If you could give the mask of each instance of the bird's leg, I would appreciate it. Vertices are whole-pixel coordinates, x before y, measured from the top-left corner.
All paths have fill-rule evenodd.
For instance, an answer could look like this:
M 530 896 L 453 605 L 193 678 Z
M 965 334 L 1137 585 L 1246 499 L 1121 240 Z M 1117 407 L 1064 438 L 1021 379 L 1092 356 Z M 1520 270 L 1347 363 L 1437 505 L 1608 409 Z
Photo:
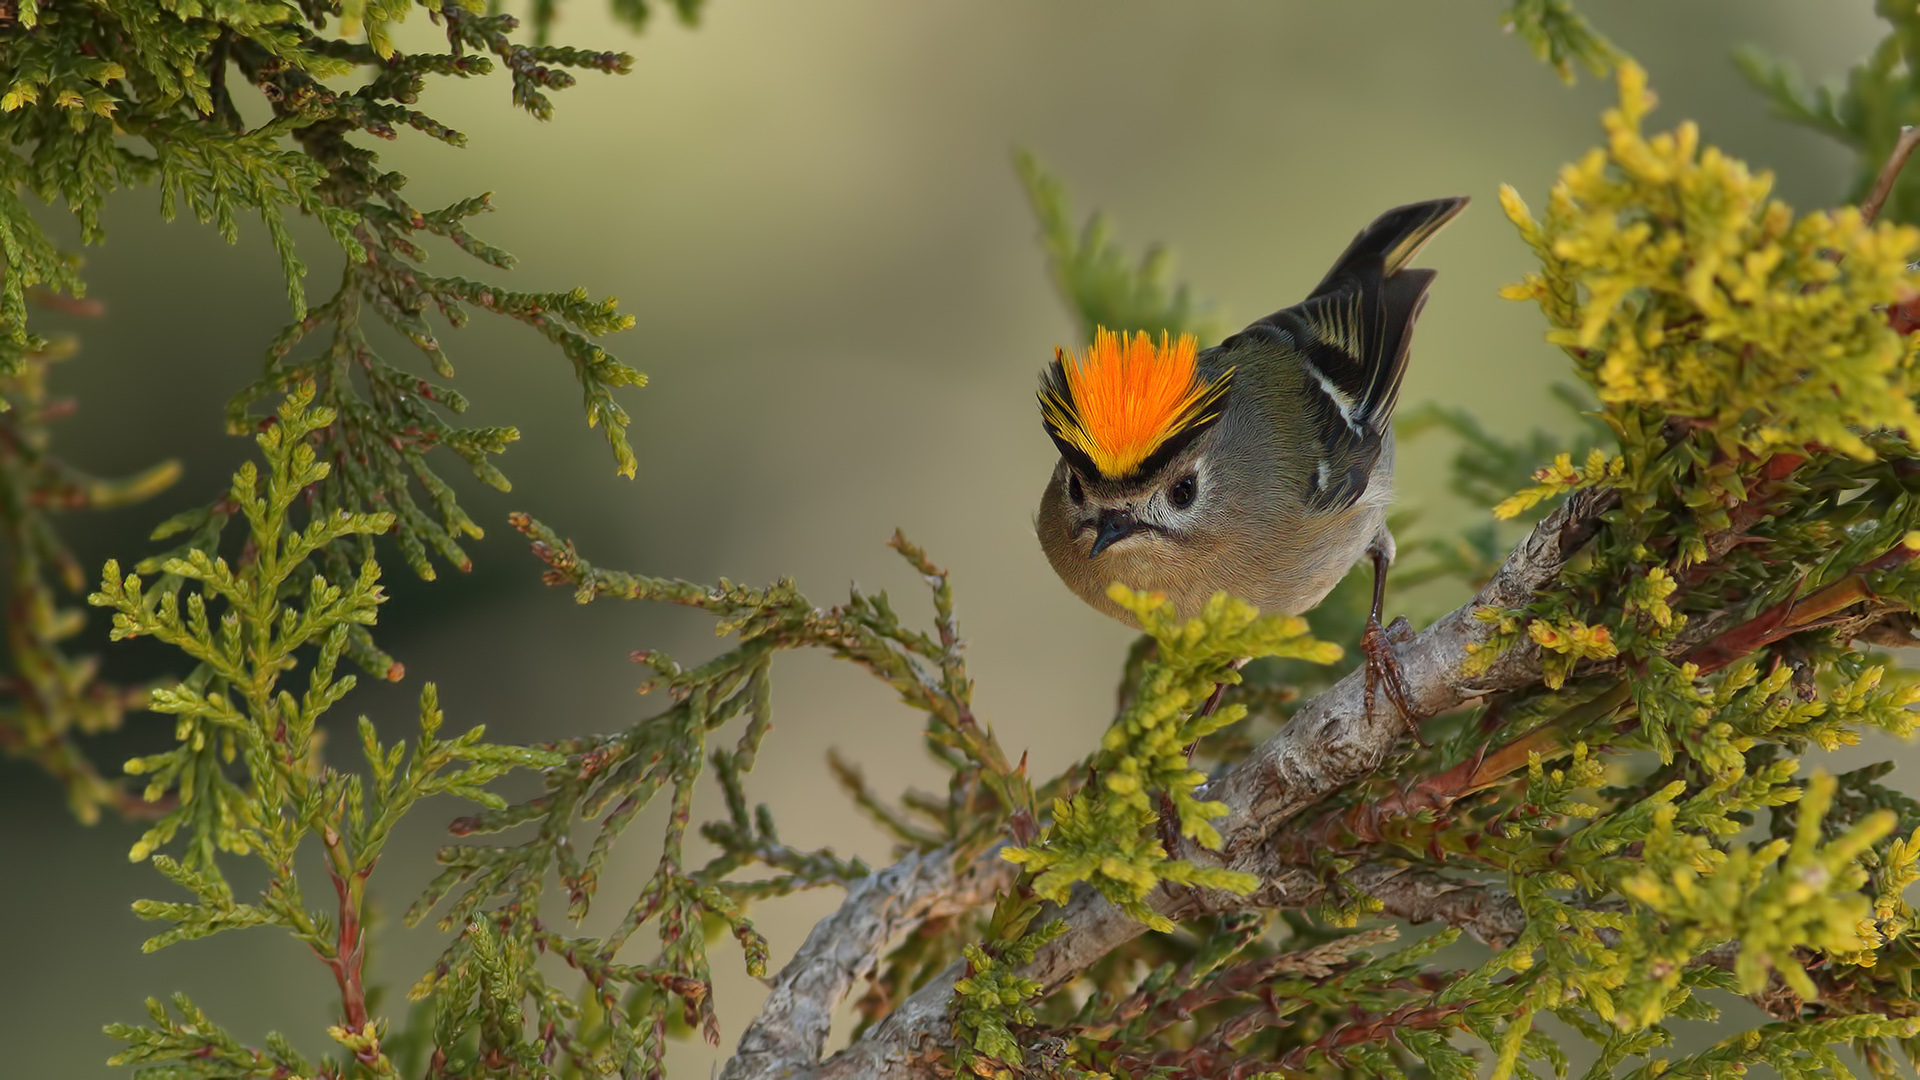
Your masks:
M 1377 540 L 1368 550 L 1374 573 L 1372 605 L 1361 645 L 1366 659 L 1365 708 L 1368 714 L 1372 714 L 1377 690 L 1382 690 L 1411 728 L 1417 723 L 1394 646 L 1385 631 L 1380 620 L 1383 605 L 1386 574 L 1390 556 Z

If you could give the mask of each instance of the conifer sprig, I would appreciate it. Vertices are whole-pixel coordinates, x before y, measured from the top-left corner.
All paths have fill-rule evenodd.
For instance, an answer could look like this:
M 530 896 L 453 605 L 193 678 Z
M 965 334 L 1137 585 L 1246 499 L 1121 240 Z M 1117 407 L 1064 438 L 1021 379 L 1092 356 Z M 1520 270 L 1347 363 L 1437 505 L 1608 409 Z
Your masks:
M 1136 593 L 1117 584 L 1109 595 L 1134 614 L 1157 648 L 1142 666 L 1139 683 L 1090 765 L 1090 782 L 1072 795 L 1055 799 L 1051 824 L 1034 843 L 1007 848 L 1005 857 L 1026 867 L 1035 896 L 1061 905 L 1074 884 L 1087 881 L 1112 902 L 1158 930 L 1171 930 L 1173 925 L 1142 902 L 1164 880 L 1200 888 L 1221 888 L 1246 893 L 1259 883 L 1248 876 L 1198 866 L 1170 857 L 1155 829 L 1169 830 L 1212 850 L 1221 840 L 1209 821 L 1226 813 L 1225 806 L 1194 797 L 1202 777 L 1188 763 L 1188 747 L 1245 717 L 1245 706 L 1206 707 L 1216 686 L 1237 684 L 1239 662 L 1272 656 L 1329 664 L 1342 654 L 1338 647 L 1309 637 L 1303 618 L 1261 615 L 1249 604 L 1218 594 L 1191 620 L 1179 620 L 1164 596 Z
M 1168 282 L 1171 258 L 1165 249 L 1151 245 L 1133 262 L 1114 241 L 1112 220 L 1097 211 L 1076 231 L 1064 185 L 1029 152 L 1021 151 L 1015 156 L 1015 166 L 1038 224 L 1040 239 L 1056 292 L 1077 319 L 1080 341 L 1092 341 L 1099 327 L 1123 334 L 1138 331 L 1163 331 L 1175 337 L 1187 332 L 1205 337 L 1207 330 L 1201 311 L 1185 284 Z
M 149 636 L 178 649 L 197 665 L 191 678 L 153 693 L 148 707 L 175 717 L 176 747 L 127 762 L 128 773 L 147 778 L 146 798 L 175 804 L 133 848 L 192 899 L 138 901 L 134 913 L 169 926 L 144 944 L 149 951 L 231 930 L 276 925 L 306 945 L 331 974 L 339 993 L 339 1021 L 330 1032 L 357 1071 L 382 1076 L 394 1071 L 381 1044 L 385 1025 L 370 1010 L 365 964 L 369 879 L 398 820 L 421 799 L 445 794 L 493 807 L 505 804 L 485 786 L 512 768 L 553 764 L 556 754 L 484 744 L 482 727 L 445 740 L 434 685 L 422 688 L 417 739 L 383 746 L 370 719 L 360 718 L 357 736 L 367 773 L 347 772 L 325 760 L 321 719 L 356 685 L 354 675 L 335 675 L 352 627 L 371 625 L 383 600 L 377 565 L 369 559 L 352 581 L 332 582 L 309 566 L 325 546 L 390 527 L 387 515 L 311 511 L 302 524 L 293 511 L 312 487 L 330 479 L 308 437 L 334 420 L 306 385 L 283 401 L 274 422 L 256 438 L 264 469 L 249 461 L 237 471 L 229 499 L 248 527 L 247 557 L 236 565 L 198 550 L 163 566 L 172 585 L 151 595 L 138 575 L 123 575 L 111 561 L 89 603 L 113 610 L 113 639 Z M 275 1069 L 310 1068 L 291 1048 L 270 1038 L 266 1052 L 244 1047 L 181 997 L 174 1002 L 178 1022 L 156 1001 L 149 1003 L 154 1026 L 112 1025 L 108 1032 L 129 1044 L 116 1063 L 169 1068 L 183 1076 L 275 1075 Z M 235 856 L 257 859 L 268 881 L 256 899 L 238 900 L 222 861 Z M 310 899 L 297 864 L 302 848 L 318 850 L 327 879 L 326 900 Z M 304 667 L 307 678 L 298 695 L 283 683 L 288 672 Z M 344 1058 L 320 1063 L 328 1075 L 342 1075 Z
M 954 1026 L 962 1064 L 985 1076 L 1017 1066 L 1025 1059 L 1011 1029 L 1037 1023 L 1031 999 L 1047 988 L 1017 971 L 1065 928 L 1042 905 L 1064 906 L 1074 886 L 1085 883 L 1126 914 L 1161 932 L 1173 931 L 1174 923 L 1145 902 L 1162 885 L 1250 894 L 1260 883 L 1254 875 L 1177 858 L 1167 851 L 1171 836 L 1183 836 L 1210 850 L 1222 844 L 1210 821 L 1227 813 L 1226 806 L 1195 797 L 1203 777 L 1189 763 L 1190 746 L 1245 717 L 1244 705 L 1217 706 L 1214 688 L 1239 682 L 1238 668 L 1247 658 L 1284 657 L 1325 664 L 1340 657 L 1339 647 L 1309 637 L 1305 619 L 1262 615 L 1248 603 L 1218 594 L 1192 620 L 1180 620 L 1164 596 L 1138 593 L 1116 583 L 1109 596 L 1136 616 L 1154 646 L 1138 667 L 1138 681 L 1087 769 L 1087 780 L 1077 790 L 1054 798 L 1051 817 L 1032 840 L 1007 847 L 1002 856 L 1023 866 L 1022 881 L 996 903 L 985 944 L 967 947 L 967 976 L 954 985 Z
M 69 808 L 81 822 L 94 823 L 104 808 L 134 819 L 152 816 L 160 808 L 139 798 L 120 781 L 103 776 L 82 747 L 82 737 L 119 729 L 127 713 L 145 701 L 145 691 L 111 684 L 97 677 L 97 658 L 72 653 L 74 640 L 85 624 L 83 613 L 65 605 L 84 589 L 85 573 L 57 529 L 60 516 L 80 511 L 104 510 L 141 501 L 174 482 L 180 469 L 170 460 L 126 478 L 106 479 L 88 475 L 62 459 L 52 448 L 53 423 L 73 410 L 74 402 L 51 395 L 52 366 L 78 347 L 69 339 L 24 355 L 17 376 L 0 378 L 0 392 L 14 407 L 0 415 L 0 544 L 9 570 L 8 662 L 0 696 L 0 753 L 34 763 L 63 787 Z
M 28 329 L 26 298 L 38 289 L 83 296 L 77 261 L 55 248 L 21 195 L 66 202 L 87 244 L 102 241 L 101 208 L 108 192 L 154 184 L 163 218 L 185 210 L 232 242 L 247 215 L 259 217 L 281 261 L 294 320 L 272 349 L 264 376 L 230 405 L 230 424 L 239 433 L 266 422 L 251 407 L 304 382 L 313 384 L 334 419 L 307 434 L 335 470 L 335 482 L 311 488 L 323 518 L 381 513 L 411 568 L 432 578 L 436 559 L 465 569 L 461 539 L 480 535 L 430 454 L 446 445 L 483 481 L 503 489 L 508 482 L 491 460 L 518 436 L 512 427 L 460 427 L 449 417 L 467 408 L 462 395 L 389 363 L 370 346 L 362 315 L 385 321 L 423 351 L 440 379 L 453 374 L 426 313 L 435 310 L 456 327 L 476 308 L 524 322 L 561 349 L 583 387 L 589 423 L 603 425 L 622 473 L 635 468 L 615 390 L 644 380 L 592 341 L 632 324 L 608 302 L 591 302 L 583 291 L 531 294 L 423 272 L 424 237 L 440 237 L 495 268 L 509 268 L 511 258 L 467 232 L 466 221 L 489 206 L 484 195 L 423 213 L 399 195 L 406 178 L 384 170 L 358 137 L 393 138 L 402 126 L 459 146 L 466 138 L 413 106 L 434 78 L 485 76 L 497 61 L 510 70 L 514 102 L 541 117 L 551 114 L 550 92 L 572 85 L 568 67 L 623 73 L 630 57 L 516 42 L 514 17 L 434 4 L 417 5 L 447 27 L 448 53 L 400 54 L 386 32 L 413 4 L 352 4 L 338 13 L 268 4 L 187 5 L 149 11 L 115 7 L 42 8 L 29 2 L 17 10 L 21 29 L 0 41 L 0 135 L 0 257 L 0 382 L 41 380 L 27 369 L 49 344 Z M 67 733 L 74 724 L 113 727 L 121 708 L 112 690 L 87 686 L 87 670 L 56 650 L 69 623 L 56 619 L 38 575 L 58 543 L 48 532 L 18 550 L 20 677 L 0 722 L 0 743 L 40 761 L 67 785 L 77 812 L 90 817 L 105 800 L 142 815 L 156 805 L 123 799 L 94 773 Z M 157 828 L 167 836 L 189 818 L 202 858 L 231 798 L 208 746 L 164 767 L 158 783 L 205 795 L 170 808 Z M 168 564 L 215 553 L 239 505 L 225 497 L 159 527 L 178 546 L 141 564 L 165 593 L 182 582 Z M 345 255 L 339 290 L 310 311 L 302 281 L 307 268 L 286 219 L 295 212 L 316 219 Z M 373 533 L 362 530 L 347 544 L 327 542 L 299 572 L 348 582 L 371 557 Z M 347 628 L 346 654 L 362 669 L 395 678 L 402 669 L 355 623 Z M 289 351 L 324 328 L 326 347 L 315 357 L 289 359 Z M 13 517 L 20 529 L 44 533 L 44 520 L 29 506 Z M 242 117 L 262 111 L 272 118 L 255 127 Z M 23 474 L 23 495 L 41 483 Z
M 11 79 L 0 91 L 0 253 L 7 266 L 0 298 L 0 374 L 18 373 L 24 354 L 44 344 L 28 329 L 25 290 L 43 285 L 78 297 L 85 283 L 27 210 L 22 192 L 67 204 L 88 244 L 104 239 L 99 216 L 104 196 L 121 188 L 156 185 L 164 218 L 186 210 L 233 242 L 245 216 L 257 216 L 279 256 L 293 318 L 269 351 L 261 378 L 232 399 L 228 424 L 242 434 L 262 420 L 253 408 L 309 381 L 336 421 L 315 436 L 341 480 L 321 490 L 330 510 L 390 513 L 402 556 L 417 574 L 431 579 L 436 563 L 468 568 L 461 541 L 481 534 L 440 473 L 433 449 L 446 446 L 483 482 L 503 490 L 508 482 L 493 461 L 518 436 L 514 428 L 461 426 L 464 397 L 379 355 L 362 324 L 365 317 L 386 324 L 419 350 L 439 381 L 454 374 L 430 313 L 458 328 L 477 310 L 522 322 L 559 349 L 581 387 L 588 426 L 602 426 L 622 475 L 636 470 L 617 391 L 645 380 L 595 341 L 633 324 L 610 300 L 590 300 L 586 291 L 528 292 L 425 271 L 430 238 L 443 239 L 497 270 L 511 267 L 510 257 L 468 232 L 469 219 L 490 207 L 484 194 L 435 210 L 416 209 L 400 192 L 407 178 L 383 169 L 363 138 L 393 139 L 403 127 L 459 147 L 467 138 L 416 106 L 432 81 L 508 72 L 512 102 L 543 120 L 552 113 L 551 94 L 574 84 L 573 70 L 625 73 L 630 56 L 517 41 L 518 19 L 468 5 L 389 0 L 353 0 L 335 11 L 250 3 L 145 9 L 20 7 L 21 32 L 0 41 L 0 67 Z M 298 251 L 287 219 L 296 213 L 319 221 L 345 259 L 338 288 L 309 310 L 304 283 L 308 257 Z M 403 53 L 394 48 L 391 27 L 416 7 L 445 28 L 446 52 Z M 219 502 L 175 526 L 206 549 L 231 517 Z M 370 538 L 327 553 L 325 571 L 342 578 L 372 551 Z M 376 673 L 392 665 L 357 634 L 350 655 Z M 648 5 L 623 9 L 637 22 Z M 317 337 L 318 351 L 294 352 Z
M 1899 3 L 1876 3 L 1873 12 L 1888 24 L 1885 37 L 1840 79 L 1811 86 L 1791 58 L 1775 56 L 1753 46 L 1738 47 L 1733 54 L 1738 68 L 1772 103 L 1776 115 L 1839 141 L 1857 153 L 1855 170 L 1846 201 L 1865 205 L 1883 166 L 1898 149 L 1904 127 L 1920 124 L 1920 37 L 1920 13 Z M 1920 177 L 1909 171 L 1897 176 L 1883 213 L 1890 219 L 1920 225 Z
M 1651 104 L 1640 69 L 1620 67 L 1621 108 L 1607 117 L 1609 145 L 1564 173 L 1541 222 L 1508 190 L 1503 200 L 1543 267 L 1508 294 L 1537 301 L 1598 399 L 1618 450 L 1590 449 L 1586 467 L 1549 466 L 1522 497 L 1533 502 L 1562 487 L 1614 487 L 1621 503 L 1587 561 L 1522 611 L 1483 613 L 1504 628 L 1508 648 L 1540 649 L 1548 689 L 1496 699 L 1458 731 L 1398 794 L 1363 787 L 1303 835 L 1300 848 L 1389 844 L 1415 858 L 1502 871 L 1527 915 L 1527 932 L 1464 991 L 1506 1005 L 1507 1021 L 1475 1027 L 1500 1053 L 1497 1075 L 1533 1056 L 1519 1030 L 1542 1009 L 1601 1042 L 1607 1069 L 1666 1041 L 1664 1018 L 1706 1014 L 1700 994 L 1720 987 L 1763 999 L 1880 1012 L 1892 1006 L 1879 965 L 1904 963 L 1906 915 L 1869 885 L 1869 867 L 1909 864 L 1911 823 L 1882 798 L 1833 813 L 1835 780 L 1798 781 L 1789 755 L 1808 745 L 1841 746 L 1868 725 L 1910 735 L 1916 684 L 1849 646 L 1910 618 L 1914 515 L 1911 474 L 1912 342 L 1888 326 L 1884 305 L 1911 289 L 1907 264 L 1920 233 L 1867 222 L 1853 209 L 1798 218 L 1765 197 L 1770 179 L 1700 144 L 1692 128 L 1646 138 L 1639 123 Z M 1831 1051 L 1785 1052 L 1812 1027 L 1754 1032 L 1745 1049 L 1800 1075 L 1833 1067 Z M 1607 784 L 1600 763 L 1648 749 L 1657 765 Z M 1731 839 L 1759 812 L 1772 811 L 1772 836 L 1748 843 Z M 1623 908 L 1597 911 L 1560 893 L 1624 898 Z M 1833 1028 L 1908 1038 L 1904 1023 Z
M 1516 35 L 1529 46 L 1536 58 L 1551 65 L 1563 80 L 1570 84 L 1574 81 L 1576 65 L 1602 77 L 1610 72 L 1625 56 L 1575 9 L 1572 0 L 1514 0 L 1502 19 L 1503 29 Z

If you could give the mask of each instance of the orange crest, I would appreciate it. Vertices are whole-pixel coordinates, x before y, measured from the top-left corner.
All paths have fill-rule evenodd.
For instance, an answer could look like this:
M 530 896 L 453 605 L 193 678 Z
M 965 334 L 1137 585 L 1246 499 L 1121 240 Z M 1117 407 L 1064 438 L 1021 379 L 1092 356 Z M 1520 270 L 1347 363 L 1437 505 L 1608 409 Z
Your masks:
M 1100 328 L 1087 353 L 1071 357 L 1058 349 L 1039 396 L 1048 433 L 1073 464 L 1090 467 L 1106 479 L 1125 479 L 1175 452 L 1217 419 L 1232 375 L 1231 369 L 1210 382 L 1199 377 L 1196 338 L 1188 333 L 1171 342 L 1164 331 L 1157 346 L 1145 331 L 1129 337 Z

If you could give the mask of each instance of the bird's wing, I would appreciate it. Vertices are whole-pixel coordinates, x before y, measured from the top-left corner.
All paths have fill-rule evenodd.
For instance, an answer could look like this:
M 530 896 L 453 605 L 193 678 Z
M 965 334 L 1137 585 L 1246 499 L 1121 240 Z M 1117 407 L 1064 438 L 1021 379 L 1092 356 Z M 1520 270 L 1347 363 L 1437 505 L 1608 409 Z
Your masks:
M 1388 211 L 1361 232 L 1307 300 L 1256 321 L 1238 336 L 1284 347 L 1301 369 L 1299 408 L 1304 409 L 1305 429 L 1318 458 L 1306 479 L 1305 501 L 1313 509 L 1331 513 L 1352 506 L 1365 491 L 1387 434 L 1406 367 L 1411 330 L 1436 272 L 1405 267 L 1421 245 L 1466 205 L 1464 197 L 1413 204 Z

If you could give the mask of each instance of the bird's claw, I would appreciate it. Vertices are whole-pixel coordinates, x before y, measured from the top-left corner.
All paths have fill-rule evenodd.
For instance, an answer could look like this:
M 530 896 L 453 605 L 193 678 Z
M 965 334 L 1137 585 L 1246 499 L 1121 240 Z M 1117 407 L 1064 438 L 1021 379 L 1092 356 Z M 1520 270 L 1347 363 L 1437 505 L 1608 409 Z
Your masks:
M 1361 642 L 1366 661 L 1365 710 L 1370 716 L 1374 708 L 1377 692 L 1382 691 L 1417 737 L 1418 718 L 1411 705 L 1410 698 L 1394 644 L 1377 618 L 1370 618 Z

